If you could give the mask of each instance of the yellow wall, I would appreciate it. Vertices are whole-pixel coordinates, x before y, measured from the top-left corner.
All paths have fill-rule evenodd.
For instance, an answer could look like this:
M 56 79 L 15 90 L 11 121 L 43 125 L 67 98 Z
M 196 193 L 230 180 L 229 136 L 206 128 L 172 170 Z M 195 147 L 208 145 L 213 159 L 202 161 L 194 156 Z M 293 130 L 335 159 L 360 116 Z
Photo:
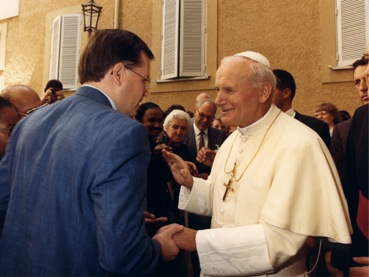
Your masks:
M 286 69 L 294 75 L 297 85 L 297 93 L 293 106 L 302 113 L 313 114 L 315 107 L 322 102 L 333 102 L 341 109 L 345 109 L 351 112 L 360 104 L 352 83 L 352 70 L 333 71 L 328 66 L 335 64 L 334 0 L 312 0 L 306 1 L 284 0 L 208 0 L 208 27 L 209 37 L 207 55 L 209 80 L 152 84 L 152 93 L 147 100 L 156 102 L 164 109 L 175 103 L 179 103 L 192 111 L 196 95 L 202 91 L 207 91 L 215 98 L 213 87 L 215 70 L 223 56 L 249 50 L 261 52 L 269 59 L 273 67 Z M 68 0 L 59 1 L 53 0 L 20 0 L 20 16 L 0 21 L 0 24 L 7 22 L 8 30 L 4 76 L 5 86 L 22 83 L 29 85 L 41 93 L 47 80 L 48 65 L 49 31 L 52 18 L 61 12 L 80 12 L 80 4 L 88 1 Z M 119 27 L 135 32 L 147 42 L 154 52 L 156 59 L 151 66 L 153 79 L 157 78 L 160 61 L 160 33 L 161 0 L 120 0 Z M 99 28 L 113 28 L 114 20 L 114 0 L 95 0 L 103 8 Z M 86 33 L 82 41 L 86 43 Z

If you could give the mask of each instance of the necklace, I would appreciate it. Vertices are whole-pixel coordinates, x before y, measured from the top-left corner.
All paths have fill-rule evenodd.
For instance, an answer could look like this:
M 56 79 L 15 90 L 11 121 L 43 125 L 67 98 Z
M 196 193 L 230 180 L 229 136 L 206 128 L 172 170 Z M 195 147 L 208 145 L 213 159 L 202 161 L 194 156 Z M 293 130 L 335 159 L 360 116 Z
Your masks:
M 255 153 L 248 163 L 243 171 L 239 177 L 240 178 L 237 178 L 236 173 L 237 162 L 234 162 L 233 169 L 229 171 L 225 171 L 230 157 L 230 153 L 232 152 L 234 145 L 235 142 L 239 135 L 238 133 L 232 143 L 231 148 L 226 159 L 224 167 L 224 173 L 229 174 L 230 174 L 230 177 L 227 183 L 223 183 L 226 188 L 222 200 L 224 202 L 226 198 L 229 191 L 233 191 L 232 183 L 234 182 L 238 182 L 243 176 L 249 166 L 255 158 L 257 155 L 271 127 L 274 123 L 280 114 L 281 112 L 280 110 L 278 113 L 271 123 L 268 127 L 257 149 Z

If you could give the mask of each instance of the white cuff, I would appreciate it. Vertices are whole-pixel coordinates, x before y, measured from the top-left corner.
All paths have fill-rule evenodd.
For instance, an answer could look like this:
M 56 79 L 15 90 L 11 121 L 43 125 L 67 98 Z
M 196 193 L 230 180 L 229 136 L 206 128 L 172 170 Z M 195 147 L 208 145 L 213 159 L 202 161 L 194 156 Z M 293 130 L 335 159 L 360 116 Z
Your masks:
M 201 269 L 204 275 L 233 276 L 256 275 L 264 274 L 273 270 L 269 257 L 266 240 L 262 226 L 261 224 L 231 228 L 221 228 L 217 229 L 201 230 L 197 232 L 196 239 L 197 250 L 200 260 Z

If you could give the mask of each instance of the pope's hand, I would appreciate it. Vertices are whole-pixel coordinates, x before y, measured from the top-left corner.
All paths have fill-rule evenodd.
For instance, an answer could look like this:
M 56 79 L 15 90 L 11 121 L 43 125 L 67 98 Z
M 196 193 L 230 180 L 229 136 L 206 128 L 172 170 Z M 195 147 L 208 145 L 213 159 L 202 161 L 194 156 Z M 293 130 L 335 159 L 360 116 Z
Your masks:
M 177 155 L 168 151 L 164 149 L 165 150 L 162 150 L 163 157 L 168 164 L 175 179 L 177 183 L 189 189 L 191 189 L 193 185 L 193 178 L 190 171 L 189 164 Z

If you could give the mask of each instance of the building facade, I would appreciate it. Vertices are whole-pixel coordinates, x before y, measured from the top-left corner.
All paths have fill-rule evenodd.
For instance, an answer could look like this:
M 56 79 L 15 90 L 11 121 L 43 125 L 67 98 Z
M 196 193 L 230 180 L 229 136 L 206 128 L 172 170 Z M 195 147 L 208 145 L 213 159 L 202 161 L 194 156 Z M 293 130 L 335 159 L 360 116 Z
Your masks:
M 215 98 L 214 82 L 215 72 L 222 58 L 240 52 L 250 50 L 262 53 L 269 59 L 274 69 L 285 69 L 292 73 L 296 80 L 297 90 L 293 107 L 303 113 L 313 115 L 316 106 L 324 102 L 331 102 L 351 113 L 360 105 L 353 83 L 353 76 L 350 61 L 360 58 L 369 40 L 368 19 L 369 4 L 362 0 L 313 0 L 305 1 L 283 0 L 116 0 L 96 0 L 96 3 L 103 7 L 98 28 L 118 28 L 130 30 L 146 41 L 153 51 L 156 58 L 151 64 L 151 73 L 150 96 L 145 100 L 155 102 L 165 109 L 173 104 L 180 104 L 189 110 L 193 110 L 196 96 L 201 92 L 207 92 Z M 66 38 L 54 31 L 69 27 L 60 23 L 57 19 L 66 16 L 78 18 L 75 22 L 79 28 L 75 38 L 75 53 L 79 54 L 88 40 L 87 33 L 83 32 L 83 22 L 81 14 L 81 5 L 85 1 L 75 0 L 11 0 L 19 3 L 15 12 L 1 12 L 9 0 L 0 0 L 0 88 L 15 84 L 27 84 L 41 94 L 46 83 L 55 73 L 55 59 L 64 62 L 58 55 L 61 50 L 55 47 L 57 41 Z M 351 17 L 357 21 L 360 16 L 362 24 L 358 28 L 363 31 L 355 52 L 343 60 L 344 47 L 338 43 L 341 27 L 337 22 L 337 13 L 341 4 L 343 9 L 355 12 Z M 76 83 L 68 85 L 68 96 L 80 85 L 76 77 Z M 347 1 L 350 5 L 344 6 Z

